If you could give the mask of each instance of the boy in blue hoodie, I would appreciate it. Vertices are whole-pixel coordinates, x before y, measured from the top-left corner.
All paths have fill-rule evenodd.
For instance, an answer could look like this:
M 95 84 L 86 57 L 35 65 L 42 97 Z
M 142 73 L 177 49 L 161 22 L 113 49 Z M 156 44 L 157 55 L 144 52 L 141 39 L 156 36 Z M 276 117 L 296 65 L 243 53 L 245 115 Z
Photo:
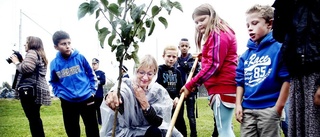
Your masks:
M 84 123 L 86 132 L 86 136 L 95 137 L 99 137 L 99 130 L 95 111 L 94 96 L 96 92 L 95 88 L 95 84 L 94 73 L 90 65 L 84 56 L 79 53 L 78 51 L 73 49 L 71 45 L 71 40 L 69 34 L 64 31 L 56 31 L 52 37 L 55 49 L 59 51 L 56 56 L 51 62 L 50 67 L 50 81 L 49 81 L 53 88 L 54 95 L 60 98 L 65 130 L 69 137 L 80 137 L 80 130 L 79 119 L 81 114 L 82 119 Z
M 272 37 L 272 24 L 274 12 L 271 6 L 255 5 L 246 11 L 246 17 L 247 27 L 250 38 L 247 45 L 248 49 L 240 57 L 238 66 L 236 70 L 237 75 L 236 78 L 237 83 L 236 104 L 236 120 L 241 123 L 241 136 L 245 137 L 249 136 L 274 137 L 280 137 L 280 122 L 281 114 L 288 96 L 289 88 L 289 74 L 281 59 L 281 44 Z

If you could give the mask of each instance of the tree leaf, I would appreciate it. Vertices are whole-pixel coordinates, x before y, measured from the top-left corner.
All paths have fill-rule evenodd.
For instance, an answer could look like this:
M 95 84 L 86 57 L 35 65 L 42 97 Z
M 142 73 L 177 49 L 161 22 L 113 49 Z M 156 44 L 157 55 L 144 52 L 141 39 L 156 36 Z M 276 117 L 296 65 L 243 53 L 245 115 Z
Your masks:
M 131 11 L 131 15 L 130 13 L 131 17 L 131 19 L 135 21 L 136 21 L 136 20 L 141 18 L 141 14 L 143 10 L 143 9 L 145 6 L 145 4 L 143 4 L 137 7 L 134 7 Z
M 104 43 L 106 36 L 111 32 L 107 29 L 109 28 L 104 27 L 101 29 L 99 29 L 98 33 L 98 37 L 100 42 L 100 46 L 103 48 L 104 47 Z
M 174 7 L 181 11 L 182 13 L 183 11 L 183 9 L 181 5 L 178 1 L 174 1 L 176 2 L 173 2 L 173 7 Z
M 120 5 L 126 0 L 118 0 L 118 4 Z
M 116 56 L 118 61 L 120 61 L 122 56 L 124 53 L 125 45 L 121 44 L 117 46 Z
M 148 36 L 152 35 L 153 31 L 154 31 L 155 25 L 154 21 L 152 21 L 148 35 Z
M 161 8 L 159 8 L 156 4 L 154 7 L 153 5 L 151 12 L 152 10 L 152 17 L 154 17 L 159 14 L 160 10 L 161 12 Z
M 161 1 L 161 6 L 165 8 L 167 11 L 169 15 L 170 15 L 172 8 L 172 6 L 170 6 L 170 1 L 169 0 L 166 2 L 165 2 L 162 0 Z
M 136 64 L 140 64 L 138 54 L 137 56 L 137 52 L 132 52 L 132 55 L 131 55 L 135 63 Z
M 99 8 L 99 3 L 96 1 L 91 0 L 90 3 L 90 15 L 92 15 L 93 14 L 95 10 Z
M 96 20 L 95 27 L 95 28 L 98 33 L 99 29 L 99 24 L 100 20 L 98 20 L 97 22 Z
M 149 28 L 150 28 L 152 21 L 151 19 L 147 18 L 145 22 L 146 27 Z
M 111 3 L 108 7 L 107 9 L 113 14 L 117 16 L 121 15 L 120 14 L 119 11 L 118 12 L 119 6 L 117 4 L 113 3 Z
M 108 4 L 109 4 L 108 0 L 101 0 L 101 2 L 104 7 L 104 12 L 108 11 L 107 10 Z
M 145 41 L 146 35 L 146 30 L 143 26 L 142 29 L 138 32 L 139 34 L 140 39 L 142 39 L 139 41 L 144 42 Z
M 100 9 L 99 8 L 96 12 L 96 18 L 97 20 L 100 15 L 100 11 L 103 11 Z
M 166 29 L 168 27 L 168 23 L 166 19 L 164 17 L 160 16 L 158 19 L 165 27 Z
M 78 20 L 79 20 L 85 16 L 86 14 L 90 12 L 90 4 L 86 2 L 85 2 L 81 4 L 78 9 Z
M 110 45 L 111 46 L 113 42 L 113 41 L 116 36 L 117 35 L 113 34 L 108 38 L 108 45 Z

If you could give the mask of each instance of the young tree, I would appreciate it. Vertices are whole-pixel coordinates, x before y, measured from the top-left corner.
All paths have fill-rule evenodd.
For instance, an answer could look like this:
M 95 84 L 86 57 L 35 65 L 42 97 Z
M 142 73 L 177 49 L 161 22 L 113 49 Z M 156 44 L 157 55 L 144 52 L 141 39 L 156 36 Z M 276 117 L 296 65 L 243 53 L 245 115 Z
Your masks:
M 183 12 L 181 4 L 178 2 L 173 2 L 169 0 L 160 0 L 158 6 L 157 4 L 153 4 L 153 0 L 147 5 L 145 4 L 137 5 L 135 0 L 119 0 L 115 3 L 111 3 L 111 0 L 102 0 L 99 2 L 96 0 L 90 0 L 90 2 L 84 2 L 79 6 L 78 13 L 78 19 L 82 18 L 87 14 L 91 15 L 95 13 L 96 19 L 95 28 L 98 34 L 98 38 L 100 42 L 100 45 L 103 49 L 105 42 L 105 40 L 108 39 L 107 43 L 111 47 L 111 51 L 115 53 L 117 61 L 119 61 L 119 77 L 120 77 L 117 90 L 118 96 L 120 96 L 120 89 L 121 85 L 122 77 L 121 69 L 123 64 L 123 60 L 133 59 L 137 65 L 139 61 L 137 54 L 139 49 L 139 42 L 144 42 L 147 36 L 153 35 L 152 34 L 156 25 L 157 20 L 163 24 L 167 28 L 168 24 L 167 19 L 159 14 L 162 11 L 166 11 L 169 16 L 173 8 L 175 8 Z M 101 24 L 106 26 L 100 27 L 101 23 L 99 22 L 104 19 L 107 20 L 108 24 Z M 130 46 L 134 47 L 134 50 L 129 52 L 128 50 Z M 115 119 L 113 130 L 113 137 L 116 123 Z M 116 109 L 115 116 L 116 118 L 118 113 L 118 109 Z M 110 31 L 107 26 L 111 28 Z

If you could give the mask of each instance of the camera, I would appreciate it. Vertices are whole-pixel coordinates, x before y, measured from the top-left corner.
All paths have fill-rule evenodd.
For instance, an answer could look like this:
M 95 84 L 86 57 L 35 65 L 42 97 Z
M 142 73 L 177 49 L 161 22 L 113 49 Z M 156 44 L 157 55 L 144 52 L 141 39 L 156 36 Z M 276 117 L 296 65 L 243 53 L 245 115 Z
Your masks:
M 17 57 L 20 63 L 21 62 L 23 61 L 22 55 L 18 52 L 20 51 L 17 51 L 13 50 L 13 55 L 14 53 Z M 13 62 L 12 61 L 10 57 L 6 59 L 6 60 L 9 64 Z

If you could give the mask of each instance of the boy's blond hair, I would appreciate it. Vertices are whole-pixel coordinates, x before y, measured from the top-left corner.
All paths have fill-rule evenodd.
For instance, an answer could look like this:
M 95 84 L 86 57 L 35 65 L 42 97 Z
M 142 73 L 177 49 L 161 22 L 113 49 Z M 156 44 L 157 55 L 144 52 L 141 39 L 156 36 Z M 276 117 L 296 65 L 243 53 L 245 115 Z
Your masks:
M 262 5 L 256 4 L 250 8 L 246 11 L 246 14 L 258 13 L 263 19 L 265 19 L 266 22 L 270 22 L 268 21 L 273 20 L 274 16 L 274 8 L 268 5 Z
M 177 56 L 178 54 L 178 48 L 177 47 L 172 45 L 169 45 L 165 47 L 163 53 L 163 55 L 165 55 L 167 50 L 173 50 L 177 51 Z

